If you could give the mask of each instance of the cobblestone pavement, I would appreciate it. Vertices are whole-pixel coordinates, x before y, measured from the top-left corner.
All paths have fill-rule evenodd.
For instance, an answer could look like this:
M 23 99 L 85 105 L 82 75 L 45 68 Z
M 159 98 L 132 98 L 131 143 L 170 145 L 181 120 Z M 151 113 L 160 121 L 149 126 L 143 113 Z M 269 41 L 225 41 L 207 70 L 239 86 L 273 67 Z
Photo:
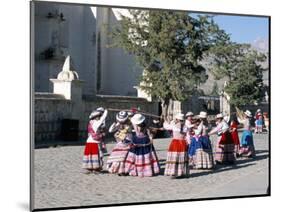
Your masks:
M 190 178 L 174 179 L 163 175 L 166 157 L 167 149 L 171 139 L 156 139 L 154 143 L 159 159 L 161 167 L 161 174 L 157 176 L 145 178 L 126 176 L 119 176 L 106 173 L 100 174 L 84 174 L 81 168 L 83 152 L 84 146 L 65 146 L 36 149 L 34 155 L 35 179 L 35 208 L 41 208 L 79 206 L 141 202 L 155 201 L 206 198 L 232 196 L 250 195 L 259 194 L 266 194 L 269 180 L 268 171 L 268 134 L 259 134 L 254 136 L 256 151 L 257 156 L 253 159 L 241 158 L 238 159 L 236 165 L 228 166 L 217 165 L 215 169 L 211 171 L 205 170 L 191 170 L 191 174 Z M 114 143 L 106 145 L 110 153 Z M 210 139 L 215 142 L 215 136 Z

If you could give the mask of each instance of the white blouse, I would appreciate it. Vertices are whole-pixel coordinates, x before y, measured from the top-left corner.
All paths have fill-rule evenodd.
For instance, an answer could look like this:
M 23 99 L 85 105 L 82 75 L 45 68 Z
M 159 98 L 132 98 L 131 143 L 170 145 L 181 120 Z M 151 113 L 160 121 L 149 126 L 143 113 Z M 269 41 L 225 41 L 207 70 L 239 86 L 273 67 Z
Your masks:
M 216 128 L 217 130 L 217 132 L 219 135 L 227 131 L 228 129 L 229 131 L 229 126 L 224 120 L 218 124 Z
M 99 120 L 91 120 L 90 123 L 95 133 L 97 133 L 98 129 L 102 126 L 101 125 L 105 123 L 105 120 L 107 116 L 108 112 L 106 109 L 103 114 L 100 118 Z M 87 143 L 99 143 L 99 141 L 95 141 L 92 137 L 93 136 L 89 135 L 87 141 Z
M 103 123 L 104 124 L 105 124 L 105 120 L 107 116 L 108 112 L 106 109 L 103 114 L 100 118 L 99 120 L 93 120 L 92 123 L 92 127 L 95 132 L 97 132 L 97 131 Z
M 182 134 L 181 131 L 181 125 L 180 123 L 176 123 L 173 121 L 170 123 L 164 122 L 163 127 L 163 128 L 167 130 L 171 130 L 173 133 L 173 138 L 180 138 L 180 139 L 184 138 L 185 135 L 188 130 L 188 129 L 185 124 L 183 127 Z

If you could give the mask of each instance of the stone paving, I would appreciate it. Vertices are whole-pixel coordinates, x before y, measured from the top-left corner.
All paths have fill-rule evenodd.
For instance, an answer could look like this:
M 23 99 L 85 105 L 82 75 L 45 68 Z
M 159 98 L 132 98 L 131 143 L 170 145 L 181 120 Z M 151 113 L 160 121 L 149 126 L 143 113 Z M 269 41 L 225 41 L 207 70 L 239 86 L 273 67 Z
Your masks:
M 156 139 L 154 143 L 159 159 L 161 167 L 161 174 L 157 176 L 145 178 L 126 176 L 119 176 L 106 173 L 98 174 L 84 174 L 81 168 L 83 152 L 84 146 L 61 146 L 37 149 L 34 151 L 35 185 L 34 189 L 35 203 L 35 208 L 82 206 L 108 204 L 128 203 L 186 199 L 190 199 L 248 195 L 263 194 L 267 193 L 269 177 L 268 168 L 268 158 L 269 154 L 268 149 L 268 134 L 254 134 L 256 153 L 255 159 L 239 158 L 236 165 L 228 166 L 217 165 L 215 169 L 211 171 L 205 170 L 191 170 L 191 175 L 189 178 L 175 179 L 163 175 L 166 157 L 167 149 L 171 139 Z M 110 152 L 114 145 L 114 142 L 106 146 Z M 212 137 L 211 140 L 215 141 L 217 137 Z

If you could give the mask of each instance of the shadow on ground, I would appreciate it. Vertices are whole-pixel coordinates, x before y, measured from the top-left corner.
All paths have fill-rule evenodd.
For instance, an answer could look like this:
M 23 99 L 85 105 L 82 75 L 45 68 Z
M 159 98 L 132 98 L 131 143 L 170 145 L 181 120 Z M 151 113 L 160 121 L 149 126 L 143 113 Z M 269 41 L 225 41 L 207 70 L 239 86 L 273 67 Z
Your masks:
M 207 175 L 214 174 L 226 171 L 240 169 L 255 165 L 256 164 L 255 161 L 263 160 L 268 158 L 269 157 L 268 152 L 270 151 L 266 150 L 257 150 L 256 152 L 256 156 L 253 158 L 239 158 L 239 160 L 237 160 L 235 164 L 231 165 L 226 165 L 216 164 L 215 168 L 212 170 L 208 170 L 195 173 L 191 173 L 190 176 L 191 178 L 203 176 Z M 165 167 L 165 159 L 160 159 L 159 162 L 160 167 L 160 171 L 159 175 L 164 175 Z

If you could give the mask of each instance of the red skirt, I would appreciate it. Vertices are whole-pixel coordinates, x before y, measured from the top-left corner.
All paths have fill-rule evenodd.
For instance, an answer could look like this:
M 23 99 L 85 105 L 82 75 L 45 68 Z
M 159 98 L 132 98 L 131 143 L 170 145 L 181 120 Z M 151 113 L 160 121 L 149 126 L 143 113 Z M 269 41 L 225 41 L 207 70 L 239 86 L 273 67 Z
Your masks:
M 238 133 L 236 129 L 235 131 L 231 132 L 232 139 L 235 145 L 240 145 L 240 143 Z
M 86 143 L 84 151 L 84 155 L 97 155 L 99 152 L 99 148 L 98 143 Z
M 83 168 L 91 170 L 98 170 L 102 169 L 102 167 L 103 163 L 102 158 L 100 154 L 99 145 L 98 143 L 86 143 L 84 151 L 83 162 Z
M 187 144 L 186 140 L 182 139 L 183 140 L 177 139 L 172 139 L 172 141 L 169 147 L 168 152 L 186 152 L 187 150 Z
M 223 144 L 221 145 L 228 144 L 234 144 L 234 143 L 231 133 L 227 131 L 228 132 L 222 133 L 221 138 L 219 142 L 219 144 Z
M 169 176 L 180 176 L 189 175 L 188 163 L 187 152 L 188 149 L 186 140 L 182 139 L 173 139 L 168 149 L 167 158 L 166 162 L 164 175 Z

